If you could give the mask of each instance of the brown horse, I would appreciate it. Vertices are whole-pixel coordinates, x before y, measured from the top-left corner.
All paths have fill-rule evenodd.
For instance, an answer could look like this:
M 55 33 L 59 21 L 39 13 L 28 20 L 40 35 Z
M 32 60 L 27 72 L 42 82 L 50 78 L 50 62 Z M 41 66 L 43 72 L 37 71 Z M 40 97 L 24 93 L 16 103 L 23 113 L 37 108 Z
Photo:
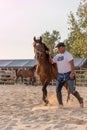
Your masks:
M 37 65 L 36 70 L 37 74 L 40 78 L 40 80 L 43 86 L 42 88 L 43 94 L 43 101 L 45 102 L 46 106 L 49 102 L 47 98 L 47 87 L 50 82 L 55 79 L 57 79 L 58 72 L 56 64 L 54 64 L 50 63 L 49 58 L 49 56 L 47 55 L 44 47 L 42 43 L 41 45 L 41 40 L 40 42 L 35 39 L 35 36 L 34 39 L 34 44 L 33 45 L 34 49 L 35 57 L 37 61 Z M 68 92 L 67 102 L 68 101 L 70 92 L 68 87 L 65 83 L 64 85 L 67 90 Z
M 36 68 L 36 66 L 35 66 L 33 67 L 32 67 L 28 69 L 21 68 L 16 71 L 16 83 L 18 80 L 20 76 L 23 84 L 23 78 L 29 78 L 32 85 L 36 80 L 35 74 Z

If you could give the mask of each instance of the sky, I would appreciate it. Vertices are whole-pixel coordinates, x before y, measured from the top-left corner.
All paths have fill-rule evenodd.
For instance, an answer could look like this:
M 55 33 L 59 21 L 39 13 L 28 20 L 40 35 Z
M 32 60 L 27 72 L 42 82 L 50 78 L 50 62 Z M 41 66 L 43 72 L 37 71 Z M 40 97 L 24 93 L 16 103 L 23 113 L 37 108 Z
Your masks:
M 51 33 L 52 33 L 53 30 L 59 31 L 61 36 L 61 41 L 62 41 L 67 38 L 69 33 L 68 30 L 68 16 L 70 13 L 70 11 L 72 11 L 74 15 L 75 14 L 77 10 L 80 3 L 80 0 L 0 0 L 0 59 L 32 59 L 34 58 L 33 43 L 33 38 L 34 36 L 38 37 L 40 36 L 47 31 Z

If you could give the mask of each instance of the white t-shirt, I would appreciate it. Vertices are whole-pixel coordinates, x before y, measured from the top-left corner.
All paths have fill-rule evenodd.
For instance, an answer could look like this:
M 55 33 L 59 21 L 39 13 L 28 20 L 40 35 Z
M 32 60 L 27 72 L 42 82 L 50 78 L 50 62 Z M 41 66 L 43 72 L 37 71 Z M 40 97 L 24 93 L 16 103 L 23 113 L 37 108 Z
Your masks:
M 71 71 L 71 67 L 69 62 L 72 60 L 73 60 L 73 58 L 71 54 L 68 52 L 66 51 L 62 54 L 60 53 L 56 55 L 53 59 L 53 61 L 57 63 L 58 73 L 66 73 L 70 71 Z

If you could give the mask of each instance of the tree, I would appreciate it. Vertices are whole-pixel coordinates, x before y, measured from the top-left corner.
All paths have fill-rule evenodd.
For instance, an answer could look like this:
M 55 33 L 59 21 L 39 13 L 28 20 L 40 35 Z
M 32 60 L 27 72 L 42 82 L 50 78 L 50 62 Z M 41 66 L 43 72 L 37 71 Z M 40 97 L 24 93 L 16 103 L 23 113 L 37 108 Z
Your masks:
M 70 48 L 70 51 L 73 55 L 75 57 L 87 57 L 87 3 L 84 1 L 82 1 L 79 6 L 77 10 L 76 15 L 77 16 L 76 19 L 74 15 L 71 11 L 69 17 L 69 23 L 68 21 L 70 33 L 68 39 L 66 40 L 68 47 L 69 50 Z
M 55 46 L 56 42 L 59 42 L 61 37 L 60 38 L 60 33 L 58 31 L 54 30 L 53 29 L 52 33 L 51 33 L 47 31 L 43 34 L 42 35 L 43 41 L 47 46 L 50 50 L 52 55 L 54 55 L 55 54 L 53 50 Z

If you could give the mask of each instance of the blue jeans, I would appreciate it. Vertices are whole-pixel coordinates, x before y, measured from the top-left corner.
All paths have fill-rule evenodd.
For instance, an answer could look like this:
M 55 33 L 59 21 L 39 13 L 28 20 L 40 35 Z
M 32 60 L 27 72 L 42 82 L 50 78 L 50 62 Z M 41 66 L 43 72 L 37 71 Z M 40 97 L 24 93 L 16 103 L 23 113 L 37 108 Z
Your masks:
M 67 84 L 69 88 L 71 93 L 73 94 L 75 92 L 74 79 L 73 77 L 72 80 L 69 76 L 69 73 L 60 74 L 59 72 L 56 83 L 56 92 L 60 92 L 65 82 Z

